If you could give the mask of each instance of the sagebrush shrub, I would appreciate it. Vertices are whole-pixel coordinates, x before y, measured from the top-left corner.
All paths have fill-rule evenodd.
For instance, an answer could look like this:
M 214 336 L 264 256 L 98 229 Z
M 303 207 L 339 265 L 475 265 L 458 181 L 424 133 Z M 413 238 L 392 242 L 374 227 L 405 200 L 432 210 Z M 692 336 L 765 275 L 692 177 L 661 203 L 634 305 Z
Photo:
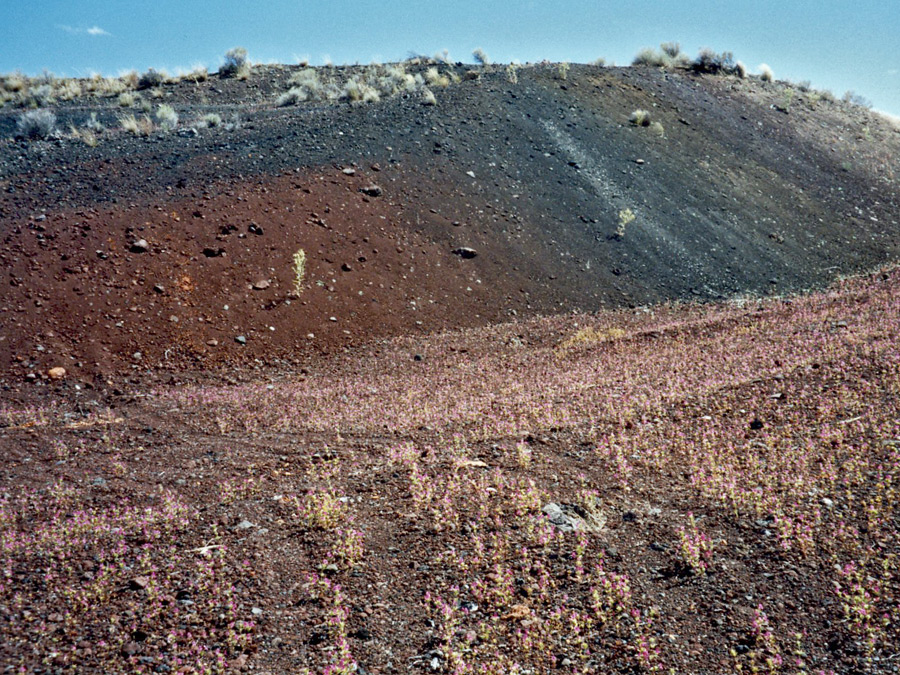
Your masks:
M 41 110 L 32 110 L 24 113 L 17 119 L 17 128 L 19 135 L 29 139 L 42 139 L 50 137 L 55 132 L 57 117 L 51 110 Z
M 871 101 L 851 90 L 849 90 L 843 95 L 842 99 L 845 103 L 870 109 L 872 105 Z
M 472 53 L 473 57 L 477 63 L 483 66 L 488 66 L 492 63 L 485 51 L 481 48 L 476 48 Z
M 219 72 L 220 76 L 225 77 L 246 77 L 249 73 L 250 65 L 247 56 L 247 50 L 242 47 L 236 47 L 227 51 L 224 56 L 224 63 Z
M 673 59 L 677 58 L 681 51 L 681 47 L 680 43 L 676 42 L 665 42 L 660 44 L 660 48 L 662 52 L 668 56 Z
M 138 78 L 137 85 L 137 89 L 141 90 L 158 87 L 166 81 L 167 75 L 163 72 L 150 68 Z
M 691 67 L 694 72 L 712 74 L 735 74 L 737 69 L 732 52 L 727 52 L 717 53 L 710 49 L 702 49 L 698 55 L 692 63 Z

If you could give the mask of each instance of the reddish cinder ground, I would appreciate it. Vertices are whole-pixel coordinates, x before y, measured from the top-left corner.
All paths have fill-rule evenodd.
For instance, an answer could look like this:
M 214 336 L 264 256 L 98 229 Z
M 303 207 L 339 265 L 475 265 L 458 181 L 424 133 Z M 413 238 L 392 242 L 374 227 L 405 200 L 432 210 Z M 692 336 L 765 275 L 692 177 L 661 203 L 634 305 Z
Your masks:
M 495 277 L 490 284 L 481 282 L 482 263 L 455 255 L 450 245 L 431 242 L 408 226 L 409 214 L 387 194 L 375 197 L 361 193 L 384 175 L 369 168 L 348 176 L 337 166 L 324 171 L 300 171 L 269 180 L 233 183 L 158 207 L 93 208 L 51 213 L 16 224 L 6 253 L 10 286 L 3 303 L 9 321 L 4 339 L 16 347 L 3 353 L 5 371 L 24 375 L 28 369 L 42 374 L 56 365 L 66 368 L 74 377 L 153 369 L 207 368 L 228 365 L 293 363 L 312 354 L 326 353 L 385 336 L 425 333 L 448 326 L 462 327 L 495 321 L 519 304 L 515 276 Z M 305 271 L 298 295 L 293 255 L 302 250 L 305 254 Z M 138 240 L 146 241 L 146 251 L 133 247 Z
M 60 121 L 80 125 L 94 111 L 107 126 L 95 147 L 69 137 L 34 142 L 13 138 L 17 110 L 0 112 L 0 663 L 16 673 L 455 673 L 894 673 L 900 636 L 900 576 L 896 476 L 900 468 L 900 275 L 897 268 L 898 130 L 874 113 L 776 83 L 645 68 L 618 69 L 546 64 L 520 69 L 516 84 L 499 68 L 436 91 L 436 107 L 405 96 L 366 105 L 274 106 L 293 70 L 260 66 L 250 78 L 164 85 L 158 97 L 178 107 L 180 131 L 136 138 L 115 127 L 116 99 L 59 103 Z M 192 119 L 209 111 L 244 117 L 239 125 L 194 129 Z M 628 125 L 629 113 L 648 108 L 664 133 Z M 637 214 L 622 233 L 619 213 Z

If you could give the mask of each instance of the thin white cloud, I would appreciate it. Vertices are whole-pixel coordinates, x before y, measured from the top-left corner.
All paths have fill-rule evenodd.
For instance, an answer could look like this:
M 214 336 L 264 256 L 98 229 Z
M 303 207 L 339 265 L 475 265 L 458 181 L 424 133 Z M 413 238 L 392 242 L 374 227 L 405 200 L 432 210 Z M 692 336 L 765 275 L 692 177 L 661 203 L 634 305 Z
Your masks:
M 67 25 L 57 25 L 58 28 L 68 33 L 77 35 L 80 34 L 84 34 L 92 36 L 110 36 L 110 33 L 96 25 L 89 28 L 84 28 L 74 27 Z
M 895 76 L 899 74 L 900 74 L 900 69 L 890 69 L 885 73 L 889 76 Z

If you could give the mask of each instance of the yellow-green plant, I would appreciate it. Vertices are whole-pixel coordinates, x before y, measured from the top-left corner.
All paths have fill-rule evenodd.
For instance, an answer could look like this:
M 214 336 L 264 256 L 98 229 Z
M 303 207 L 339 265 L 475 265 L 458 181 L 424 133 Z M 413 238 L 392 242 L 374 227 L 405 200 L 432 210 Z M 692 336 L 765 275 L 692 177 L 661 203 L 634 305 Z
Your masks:
M 300 249 L 293 255 L 294 287 L 294 295 L 300 295 L 303 289 L 303 284 L 305 276 L 306 256 L 304 249 Z
M 627 225 L 634 221 L 636 217 L 630 208 L 626 208 L 618 212 L 618 226 L 616 230 L 616 237 L 620 239 L 624 238 L 625 232 Z

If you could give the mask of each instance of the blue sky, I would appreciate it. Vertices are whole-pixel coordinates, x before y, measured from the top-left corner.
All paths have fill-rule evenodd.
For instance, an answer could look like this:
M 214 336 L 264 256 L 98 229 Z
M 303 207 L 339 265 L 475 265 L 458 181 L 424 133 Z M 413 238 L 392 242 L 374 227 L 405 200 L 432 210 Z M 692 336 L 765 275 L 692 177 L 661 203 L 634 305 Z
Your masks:
M 399 0 L 390 3 L 367 0 L 270 0 L 261 2 L 154 0 L 150 2 L 79 0 L 0 0 L 0 72 L 19 70 L 35 75 L 46 69 L 63 76 L 84 76 L 96 71 L 111 76 L 122 70 L 156 68 L 172 72 L 198 64 L 217 69 L 227 48 L 245 46 L 252 61 L 291 63 L 307 56 L 314 65 L 330 58 L 336 64 L 404 59 L 411 52 L 433 54 L 447 48 L 453 60 L 470 61 L 473 48 L 482 47 L 494 61 L 592 61 L 600 56 L 624 66 L 640 48 L 677 40 L 691 57 L 702 47 L 731 51 L 752 70 L 765 61 L 779 79 L 808 80 L 841 96 L 848 88 L 874 102 L 875 107 L 900 116 L 900 2 L 896 0 L 717 0 L 569 1 L 519 2 Z

